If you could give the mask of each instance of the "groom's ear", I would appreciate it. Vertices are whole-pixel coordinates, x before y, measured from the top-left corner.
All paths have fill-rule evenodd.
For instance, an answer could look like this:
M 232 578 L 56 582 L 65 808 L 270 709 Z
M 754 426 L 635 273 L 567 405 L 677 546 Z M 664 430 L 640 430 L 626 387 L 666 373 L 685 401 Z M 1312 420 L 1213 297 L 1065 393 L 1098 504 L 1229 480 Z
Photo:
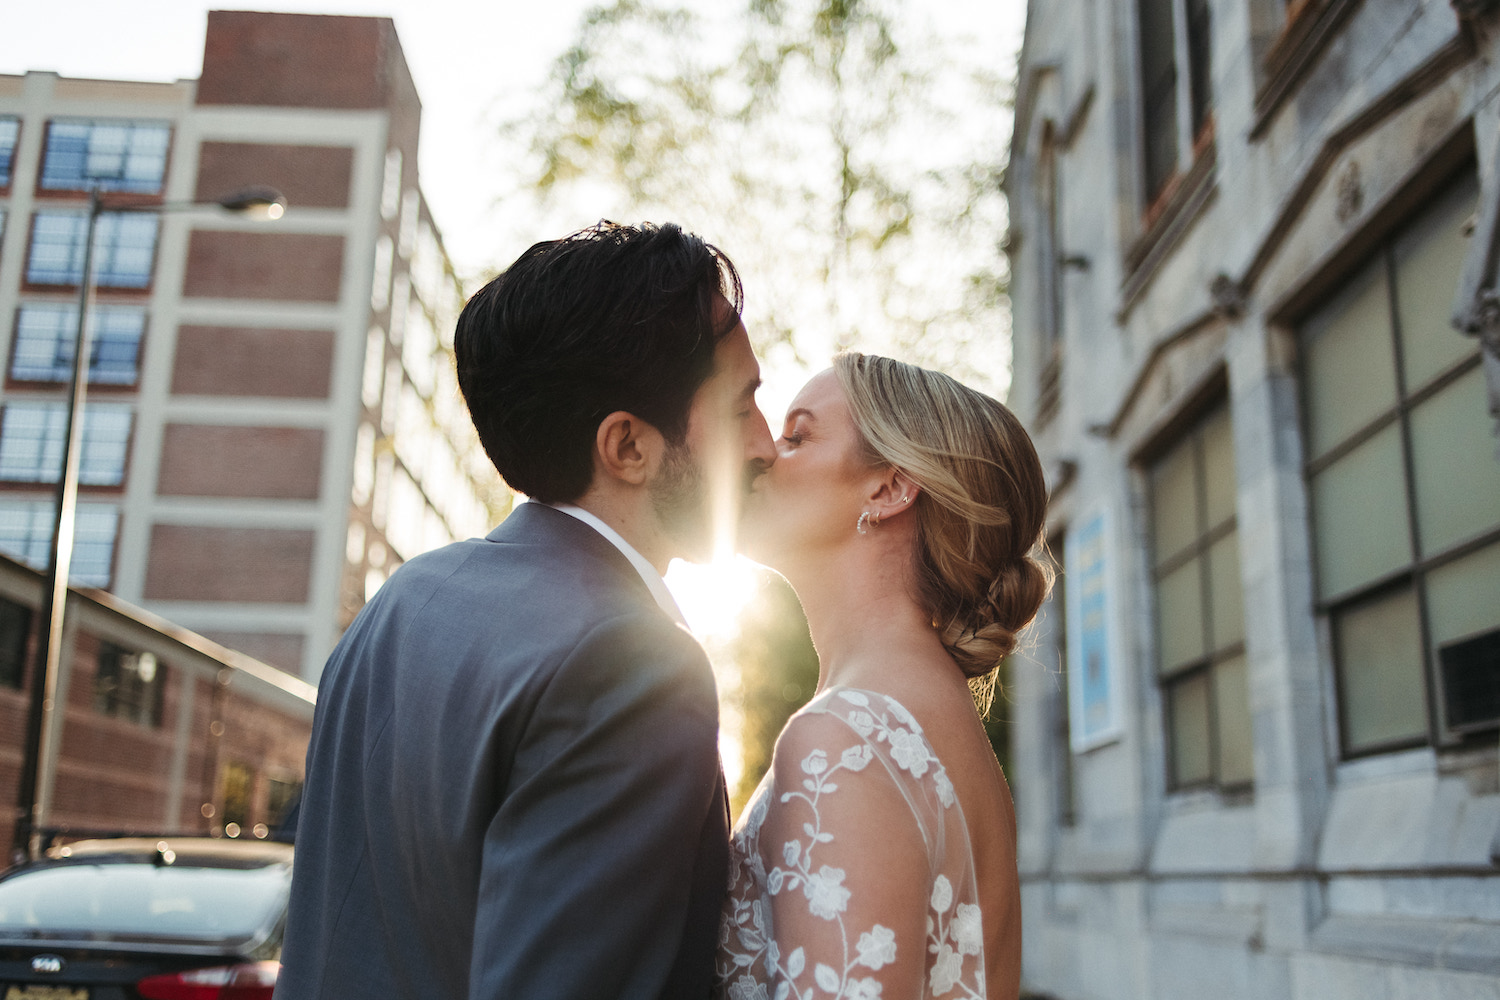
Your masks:
M 649 481 L 661 459 L 665 446 L 664 438 L 654 426 L 628 411 L 615 411 L 604 417 L 597 428 L 594 455 L 595 475 L 635 486 L 641 486 Z

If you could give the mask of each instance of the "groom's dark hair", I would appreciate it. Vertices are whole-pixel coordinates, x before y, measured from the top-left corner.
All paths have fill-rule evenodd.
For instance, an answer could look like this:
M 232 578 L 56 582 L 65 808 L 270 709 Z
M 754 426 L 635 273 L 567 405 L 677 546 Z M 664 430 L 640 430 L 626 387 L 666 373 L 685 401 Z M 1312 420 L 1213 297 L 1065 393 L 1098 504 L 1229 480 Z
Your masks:
M 608 413 L 625 410 L 652 424 L 674 445 L 684 441 L 692 398 L 712 372 L 714 347 L 737 325 L 743 302 L 740 276 L 723 252 L 674 224 L 629 226 L 603 222 L 558 240 L 536 243 L 470 299 L 458 319 L 455 336 L 456 373 L 481 443 L 502 477 L 514 489 L 544 503 L 574 501 L 588 489 L 593 473 L 592 455 L 598 425 Z

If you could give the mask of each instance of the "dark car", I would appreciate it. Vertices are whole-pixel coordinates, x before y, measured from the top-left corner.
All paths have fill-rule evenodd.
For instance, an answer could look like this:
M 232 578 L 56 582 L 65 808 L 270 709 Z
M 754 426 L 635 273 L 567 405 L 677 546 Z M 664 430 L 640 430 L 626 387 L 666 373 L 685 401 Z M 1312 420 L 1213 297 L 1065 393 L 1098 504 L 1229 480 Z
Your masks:
M 0 876 L 0 1000 L 270 1000 L 277 976 L 291 877 L 293 847 L 285 843 L 173 837 L 82 841 L 50 850 L 44 860 L 23 864 Z

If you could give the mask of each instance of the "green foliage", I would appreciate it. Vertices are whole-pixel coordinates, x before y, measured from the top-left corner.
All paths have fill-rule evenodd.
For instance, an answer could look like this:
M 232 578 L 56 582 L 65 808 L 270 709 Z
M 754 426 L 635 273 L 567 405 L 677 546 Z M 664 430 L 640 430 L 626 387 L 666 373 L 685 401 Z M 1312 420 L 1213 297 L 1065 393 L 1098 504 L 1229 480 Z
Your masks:
M 738 784 L 729 791 L 736 816 L 770 766 L 776 738 L 792 714 L 810 699 L 818 682 L 818 662 L 799 602 L 784 578 L 766 571 L 754 598 L 740 619 L 740 632 L 723 653 L 737 666 L 740 680 L 737 690 L 726 692 L 731 709 L 739 715 L 743 770 Z
M 1008 87 L 999 68 L 970 53 L 968 65 L 922 26 L 925 8 L 908 0 L 742 0 L 741 4 L 679 6 L 652 0 L 614 0 L 588 10 L 541 99 L 503 131 L 522 159 L 527 188 L 577 226 L 606 218 L 676 220 L 728 250 L 746 278 L 751 333 L 763 350 L 775 345 L 805 366 L 821 367 L 835 350 L 853 347 L 931 364 L 998 392 L 1008 379 L 1008 342 L 1004 322 L 1006 275 L 999 243 L 1006 219 L 1000 187 Z

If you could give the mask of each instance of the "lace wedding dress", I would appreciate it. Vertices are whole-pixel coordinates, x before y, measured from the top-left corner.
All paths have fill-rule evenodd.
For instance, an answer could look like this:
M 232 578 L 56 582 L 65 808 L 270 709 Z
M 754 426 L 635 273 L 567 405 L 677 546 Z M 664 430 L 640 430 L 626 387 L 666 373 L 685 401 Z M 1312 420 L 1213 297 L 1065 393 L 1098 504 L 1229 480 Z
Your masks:
M 985 992 L 982 924 L 968 833 L 952 783 L 915 719 L 893 698 L 871 691 L 832 687 L 794 716 L 778 741 L 776 763 L 758 788 L 733 836 L 730 890 L 723 916 L 716 967 L 716 996 L 730 1000 L 908 1000 L 915 997 L 984 998 Z

